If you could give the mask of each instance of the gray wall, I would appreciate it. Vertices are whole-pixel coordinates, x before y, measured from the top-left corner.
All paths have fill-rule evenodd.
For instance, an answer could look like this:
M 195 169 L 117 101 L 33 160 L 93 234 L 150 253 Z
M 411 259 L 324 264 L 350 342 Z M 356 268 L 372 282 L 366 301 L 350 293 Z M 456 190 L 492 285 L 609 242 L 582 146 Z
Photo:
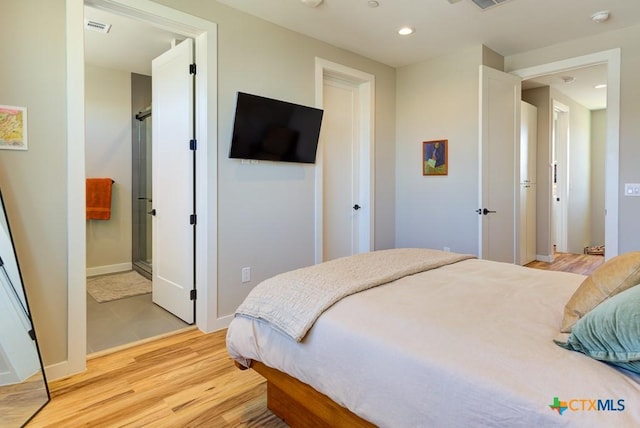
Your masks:
M 28 151 L 16 151 L 0 150 L 0 184 L 4 197 L 27 292 L 45 364 L 66 360 L 67 326 L 67 257 L 66 108 L 65 2 L 61 0 L 3 0 L 0 16 L 0 37 L 3 41 L 2 48 L 3 61 L 0 70 L 0 104 L 28 107 Z
M 400 68 L 397 72 L 396 212 L 397 247 L 424 247 L 442 249 L 446 246 L 456 252 L 478 254 L 478 200 L 479 66 L 486 54 L 482 45 L 471 48 L 429 61 Z M 422 142 L 448 138 L 448 157 L 449 167 L 447 176 L 422 176 Z
M 85 69 L 85 123 L 86 127 L 85 162 L 86 176 L 111 178 L 116 182 L 113 186 L 111 219 L 107 220 L 87 220 L 86 229 L 86 260 L 88 273 L 107 273 L 97 268 L 116 269 L 125 270 L 127 262 L 130 269 L 132 240 L 131 235 L 132 222 L 131 217 L 131 177 L 132 165 L 131 145 L 131 73 L 87 65 Z

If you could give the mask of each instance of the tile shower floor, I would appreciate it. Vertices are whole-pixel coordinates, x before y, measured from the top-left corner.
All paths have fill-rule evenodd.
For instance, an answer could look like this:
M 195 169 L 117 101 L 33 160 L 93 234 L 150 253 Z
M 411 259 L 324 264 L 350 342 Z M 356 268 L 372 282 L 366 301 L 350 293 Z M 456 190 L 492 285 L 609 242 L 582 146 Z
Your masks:
M 187 328 L 189 325 L 152 302 L 150 293 L 98 304 L 87 292 L 87 354 L 93 353 L 137 341 Z

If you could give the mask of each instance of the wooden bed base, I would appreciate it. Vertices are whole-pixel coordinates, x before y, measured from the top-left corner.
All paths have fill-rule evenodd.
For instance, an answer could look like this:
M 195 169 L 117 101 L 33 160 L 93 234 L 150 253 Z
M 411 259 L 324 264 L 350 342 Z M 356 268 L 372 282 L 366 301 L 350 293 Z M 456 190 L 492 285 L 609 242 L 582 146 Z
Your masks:
M 340 427 L 374 427 L 376 426 L 334 402 L 330 398 L 314 389 L 310 386 L 284 373 L 269 367 L 258 361 L 253 361 L 251 367 L 253 369 L 267 380 L 267 407 L 277 416 L 283 420 L 291 427 L 327 428 Z M 236 362 L 236 366 L 242 370 L 246 368 Z

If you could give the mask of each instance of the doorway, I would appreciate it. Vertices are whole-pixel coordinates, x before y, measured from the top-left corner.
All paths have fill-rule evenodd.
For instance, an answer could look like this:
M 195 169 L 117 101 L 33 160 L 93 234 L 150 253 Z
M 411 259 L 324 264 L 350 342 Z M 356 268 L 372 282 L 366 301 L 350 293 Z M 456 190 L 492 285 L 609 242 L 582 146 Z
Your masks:
M 619 128 L 620 106 L 620 48 L 581 56 L 513 71 L 511 72 L 524 80 L 599 64 L 605 64 L 607 68 L 607 90 L 606 97 L 607 101 L 605 157 L 604 199 L 605 203 L 605 226 L 604 237 L 606 249 L 606 260 L 618 254 L 618 234 L 619 166 Z M 539 249 L 544 251 L 549 258 L 543 261 L 553 262 L 553 247 L 551 241 L 552 228 L 548 226 L 545 248 Z M 551 161 L 551 150 L 550 145 L 539 152 L 545 155 L 539 160 L 545 163 L 544 159 Z M 551 184 L 543 197 L 550 203 L 551 199 Z M 547 211 L 543 211 L 547 217 L 551 217 L 551 207 Z M 543 190 L 539 185 L 538 190 Z
M 109 35 L 85 29 L 86 50 L 85 98 L 86 112 L 86 176 L 111 177 L 114 181 L 111 219 L 102 222 L 90 221 L 87 227 L 87 353 L 93 353 L 186 328 L 193 320 L 193 304 L 187 291 L 185 304 L 190 307 L 190 314 L 176 313 L 174 307 L 158 300 L 157 294 L 164 290 L 152 276 L 158 261 L 152 261 L 153 227 L 151 213 L 164 198 L 150 193 L 156 189 L 162 197 L 167 191 L 167 186 L 152 186 L 152 156 L 160 152 L 151 148 L 156 145 L 152 135 L 152 106 L 158 96 L 152 94 L 155 83 L 163 81 L 152 65 L 156 59 L 173 50 L 177 34 L 157 29 L 133 19 L 87 7 L 84 14 L 91 23 L 110 25 Z M 173 248 L 190 259 L 172 272 L 187 271 L 185 288 L 193 289 L 193 233 L 186 214 L 189 244 L 181 247 L 174 239 Z M 171 157 L 169 168 L 185 171 L 191 167 L 192 152 L 185 148 L 187 160 L 180 163 L 175 155 Z M 95 55 L 124 42 L 132 45 L 107 59 Z M 172 93 L 173 104 L 182 98 L 191 106 L 193 89 L 189 86 L 182 97 Z M 124 35 L 133 35 L 138 40 L 148 37 L 159 43 L 133 43 L 123 40 Z M 173 201 L 172 206 L 193 213 L 193 204 Z M 188 180 L 180 194 L 193 195 L 194 182 Z M 167 221 L 163 231 L 170 231 L 180 226 L 178 222 Z M 162 164 L 164 176 L 176 177 L 175 171 L 167 171 L 166 165 Z M 193 123 L 191 110 L 187 109 L 189 125 Z M 127 54 L 143 60 L 127 61 Z M 194 138 L 190 128 L 186 141 Z M 169 210 L 162 210 L 166 221 Z M 181 301 L 176 297 L 171 303 Z M 187 71 L 187 79 L 193 80 Z M 148 63 L 149 56 L 155 59 Z
M 374 249 L 374 188 L 373 184 L 374 120 L 374 97 L 375 79 L 373 75 L 316 57 L 316 107 L 324 109 L 323 125 L 316 161 L 316 214 L 315 255 L 316 263 L 343 256 L 370 251 Z
M 152 24 L 157 27 L 175 31 L 196 41 L 195 55 L 198 66 L 196 103 L 199 107 L 195 119 L 196 130 L 199 140 L 206 143 L 199 145 L 196 155 L 197 173 L 197 185 L 195 191 L 198 197 L 197 210 L 199 218 L 196 234 L 196 286 L 199 290 L 196 305 L 198 312 L 197 327 L 203 331 L 212 331 L 226 326 L 227 318 L 218 316 L 217 305 L 217 246 L 214 240 L 207 239 L 209 235 L 216 236 L 217 214 L 217 185 L 215 180 L 217 167 L 217 134 L 208 132 L 208 124 L 217 124 L 217 24 L 147 0 L 138 0 L 134 7 L 126 0 L 86 0 L 86 5 L 132 17 Z M 66 0 L 67 30 L 67 97 L 68 103 L 67 128 L 68 236 L 68 322 L 67 361 L 50 370 L 53 379 L 82 371 L 86 366 L 86 248 L 84 183 L 85 179 L 85 169 L 84 78 L 84 3 L 73 0 Z

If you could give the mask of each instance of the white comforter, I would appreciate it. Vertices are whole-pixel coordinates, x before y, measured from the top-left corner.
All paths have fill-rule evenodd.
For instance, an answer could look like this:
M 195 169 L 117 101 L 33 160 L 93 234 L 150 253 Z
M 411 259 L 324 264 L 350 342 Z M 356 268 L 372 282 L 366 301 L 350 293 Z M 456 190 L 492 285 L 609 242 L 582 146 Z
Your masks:
M 513 265 L 473 259 L 417 274 L 346 297 L 323 313 L 301 343 L 297 342 L 257 320 L 240 317 L 234 319 L 228 330 L 227 345 L 231 357 L 246 364 L 248 360 L 257 360 L 297 378 L 364 418 L 381 427 L 540 427 L 553 426 L 600 427 L 640 427 L 640 383 L 628 374 L 580 354 L 557 347 L 552 340 L 558 333 L 564 305 L 584 278 L 580 275 L 536 270 Z M 561 415 L 550 407 L 556 397 L 570 406 Z M 610 408 L 623 410 L 590 410 L 593 400 L 600 400 Z

